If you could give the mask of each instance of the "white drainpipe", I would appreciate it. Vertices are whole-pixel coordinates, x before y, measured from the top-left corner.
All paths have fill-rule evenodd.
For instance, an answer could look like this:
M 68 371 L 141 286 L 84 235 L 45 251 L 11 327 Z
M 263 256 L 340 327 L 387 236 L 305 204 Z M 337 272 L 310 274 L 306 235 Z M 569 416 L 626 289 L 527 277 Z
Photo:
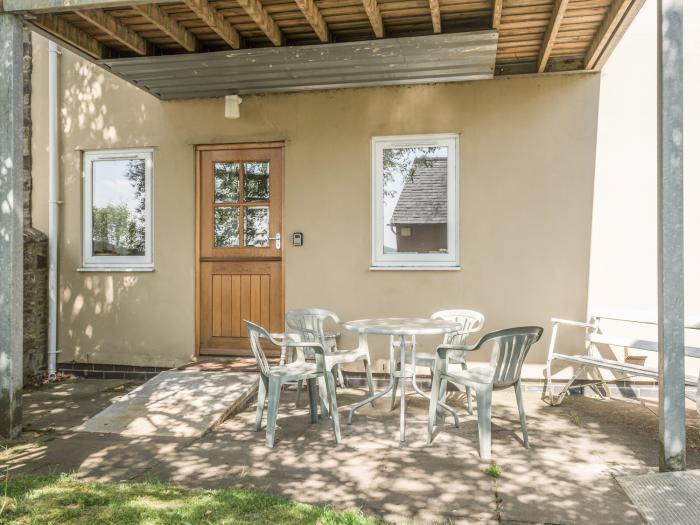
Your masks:
M 58 242 L 59 208 L 60 203 L 58 192 L 59 181 L 58 162 L 58 110 L 57 106 L 58 92 L 58 84 L 57 69 L 59 50 L 57 45 L 49 40 L 49 110 L 49 195 L 48 200 L 49 212 L 48 223 L 49 255 L 49 271 L 48 344 L 48 371 L 49 379 L 54 379 L 56 375 L 57 349 L 57 300 L 58 278 Z

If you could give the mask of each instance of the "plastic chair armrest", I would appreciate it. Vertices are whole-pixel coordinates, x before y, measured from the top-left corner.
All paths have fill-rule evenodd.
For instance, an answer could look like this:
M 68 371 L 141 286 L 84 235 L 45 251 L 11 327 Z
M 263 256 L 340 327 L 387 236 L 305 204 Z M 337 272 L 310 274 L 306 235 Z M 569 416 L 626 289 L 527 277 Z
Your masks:
M 444 359 L 447 357 L 447 353 L 456 351 L 461 352 L 473 351 L 478 348 L 478 344 L 472 345 L 460 345 L 444 344 L 438 345 L 437 352 L 439 359 Z

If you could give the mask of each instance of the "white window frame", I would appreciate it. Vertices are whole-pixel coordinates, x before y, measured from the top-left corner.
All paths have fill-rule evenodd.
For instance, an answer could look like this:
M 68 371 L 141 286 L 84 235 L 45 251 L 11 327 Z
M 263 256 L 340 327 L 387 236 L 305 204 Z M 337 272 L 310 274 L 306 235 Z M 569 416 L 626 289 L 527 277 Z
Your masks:
M 371 269 L 407 269 L 411 270 L 434 269 L 453 270 L 459 268 L 459 134 L 425 134 L 426 135 L 378 136 L 372 138 L 372 250 Z M 399 147 L 446 147 L 448 151 L 448 198 L 447 253 L 426 254 L 404 253 L 383 254 L 383 237 L 384 233 L 383 214 L 383 149 Z
M 153 244 L 153 149 L 149 148 L 141 149 L 83 151 L 83 258 L 81 270 L 90 271 L 152 271 L 154 267 Z M 110 160 L 145 160 L 145 190 L 146 194 L 145 225 L 145 256 L 97 256 L 93 255 L 93 240 L 92 229 L 93 207 L 93 187 L 92 166 L 95 161 Z

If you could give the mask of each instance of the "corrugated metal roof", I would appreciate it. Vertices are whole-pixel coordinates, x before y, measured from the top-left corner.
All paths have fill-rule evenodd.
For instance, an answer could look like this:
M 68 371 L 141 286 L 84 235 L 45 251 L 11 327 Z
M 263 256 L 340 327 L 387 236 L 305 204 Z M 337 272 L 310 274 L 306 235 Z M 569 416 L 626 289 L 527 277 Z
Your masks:
M 98 62 L 125 79 L 137 84 L 162 99 L 170 99 L 309 90 L 384 85 L 397 85 L 457 81 L 493 78 L 498 34 L 495 30 L 464 33 L 446 34 L 312 46 L 246 49 L 222 52 L 106 60 Z
M 391 222 L 393 224 L 440 224 L 447 223 L 447 158 L 433 158 L 418 162 L 414 161 L 415 170 L 413 176 L 406 181 L 393 212 Z

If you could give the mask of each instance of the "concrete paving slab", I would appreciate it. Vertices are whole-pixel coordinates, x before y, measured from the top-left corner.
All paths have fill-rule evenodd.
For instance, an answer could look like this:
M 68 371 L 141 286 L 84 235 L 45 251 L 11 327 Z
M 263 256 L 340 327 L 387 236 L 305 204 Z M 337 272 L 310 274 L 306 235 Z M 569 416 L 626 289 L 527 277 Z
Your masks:
M 11 448 L 12 469 L 20 470 L 77 472 L 79 478 L 117 481 L 155 477 L 185 486 L 210 488 L 237 487 L 258 489 L 300 501 L 343 509 L 360 507 L 370 514 L 390 521 L 424 523 L 642 523 L 642 519 L 616 480 L 618 476 L 658 469 L 657 415 L 648 406 L 626 401 L 603 401 L 580 397 L 567 398 L 561 407 L 549 407 L 533 391 L 524 394 L 532 447 L 523 448 L 514 393 L 507 391 L 495 392 L 493 410 L 493 460 L 503 471 L 497 480 L 484 473 L 490 462 L 479 459 L 476 417 L 466 414 L 462 394 L 450 392 L 449 402 L 460 409 L 461 425 L 455 429 L 448 420 L 438 428 L 432 445 L 426 445 L 427 402 L 413 395 L 408 403 L 407 444 L 398 444 L 398 410 L 389 411 L 388 402 L 382 399 L 377 408 L 366 407 L 357 414 L 351 426 L 345 422 L 350 405 L 366 395 L 362 390 L 344 389 L 339 391 L 343 441 L 336 446 L 329 419 L 311 425 L 307 406 L 296 407 L 294 390 L 283 392 L 275 449 L 267 449 L 263 432 L 254 432 L 255 406 L 251 406 L 200 437 L 188 438 L 148 436 L 133 437 L 113 434 L 52 432 L 38 433 L 39 442 Z M 52 402 L 67 424 L 73 414 L 77 420 L 104 407 L 110 398 L 96 385 L 80 386 L 77 406 L 60 412 L 62 405 L 73 407 L 73 398 L 60 391 L 48 404 L 39 403 L 38 417 L 45 417 Z M 700 464 L 700 452 L 689 439 L 688 464 Z M 688 432 L 697 432 L 697 412 L 688 413 Z M 188 414 L 188 407 L 180 407 L 177 414 Z
M 180 446 L 186 446 L 188 440 L 156 437 L 131 438 L 112 434 L 80 433 L 54 435 L 51 439 L 38 442 L 32 447 L 16 452 L 6 465 L 12 473 L 24 473 L 45 474 L 65 472 L 75 474 L 78 478 L 97 481 L 122 481 L 132 479 L 149 469 L 153 463 L 173 452 Z
M 258 379 L 256 374 L 241 372 L 215 372 L 170 370 L 162 373 L 122 397 L 110 406 L 83 424 L 76 427 L 75 431 L 119 434 L 120 436 L 200 437 L 237 409 L 242 408 L 256 390 Z
M 254 410 L 243 411 L 188 447 L 178 449 L 168 460 L 154 465 L 148 475 L 189 486 L 210 488 L 228 486 L 257 489 L 282 495 L 300 501 L 342 508 L 361 508 L 371 514 L 390 521 L 423 523 L 442 522 L 447 514 L 454 523 L 495 520 L 496 505 L 489 478 L 480 471 L 478 457 L 471 456 L 468 462 L 458 459 L 443 447 L 433 448 L 425 446 L 424 433 L 418 431 L 412 447 L 397 445 L 395 412 L 385 412 L 349 426 L 343 423 L 343 442 L 335 445 L 331 424 L 327 419 L 312 426 L 306 407 L 295 408 L 293 392 L 285 392 L 281 403 L 277 443 L 274 449 L 268 449 L 264 442 L 264 432 L 254 432 Z M 409 413 L 417 415 L 416 426 L 424 430 L 426 422 L 419 419 L 420 403 L 412 403 Z M 340 404 L 346 407 L 358 398 L 354 395 L 340 394 Z
M 126 380 L 83 379 L 78 378 L 45 385 L 39 388 L 28 390 L 23 394 L 24 426 L 24 431 L 37 432 L 43 433 L 68 431 L 77 424 L 87 421 L 107 406 L 140 383 Z

